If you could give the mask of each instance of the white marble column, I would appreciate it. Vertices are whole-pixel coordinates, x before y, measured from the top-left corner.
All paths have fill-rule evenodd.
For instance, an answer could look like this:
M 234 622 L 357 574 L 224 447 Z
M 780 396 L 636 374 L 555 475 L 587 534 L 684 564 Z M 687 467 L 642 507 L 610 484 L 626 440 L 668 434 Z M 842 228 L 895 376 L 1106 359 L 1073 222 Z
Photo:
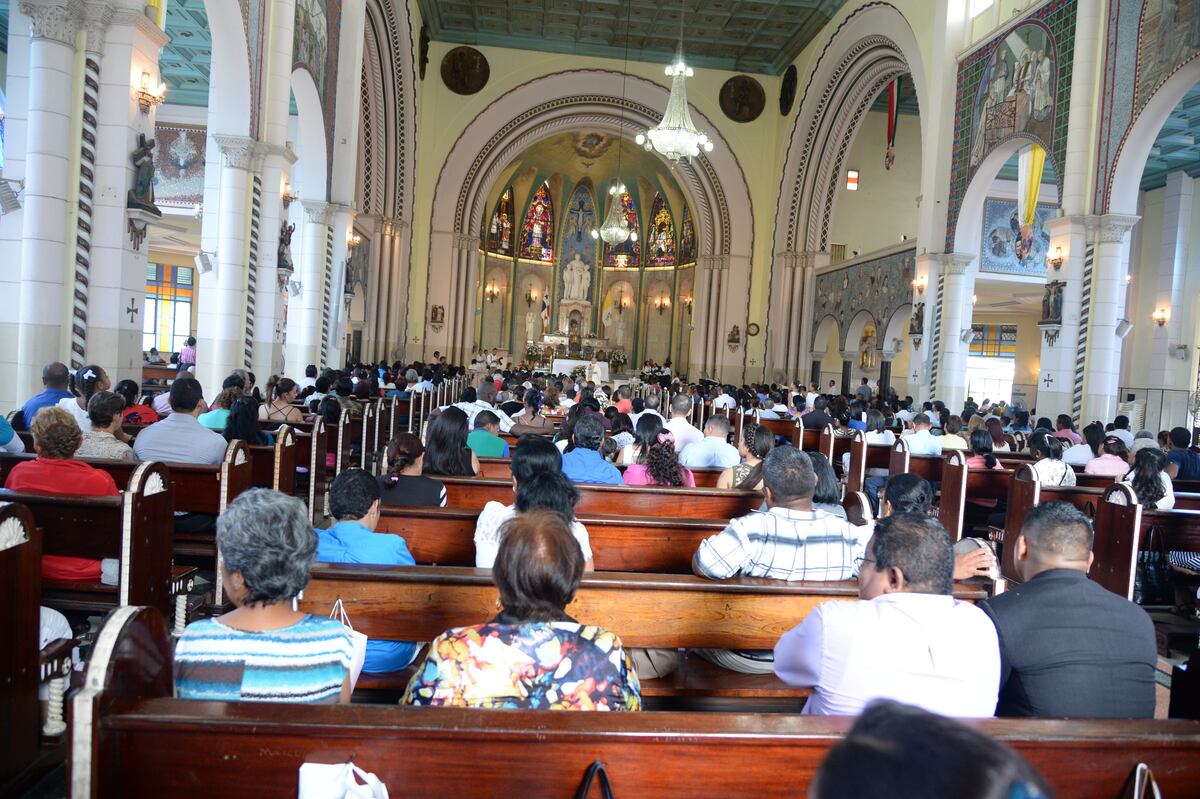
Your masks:
M 79 25 L 73 4 L 21 0 L 20 9 L 30 20 L 27 141 L 23 206 L 20 282 L 15 311 L 18 320 L 16 397 L 28 397 L 41 390 L 40 372 L 47 361 L 67 361 L 62 332 L 68 321 L 65 311 L 68 228 L 69 152 L 71 133 L 75 36 Z
M 214 290 L 209 294 L 214 306 L 212 313 L 203 315 L 198 333 L 198 355 L 197 374 L 208 398 L 216 395 L 224 378 L 234 369 L 250 366 L 247 354 L 246 315 L 248 294 L 249 230 L 251 215 L 251 174 L 261 170 L 265 147 L 260 142 L 247 137 L 218 134 L 214 137 L 222 155 L 215 274 L 203 276 L 214 284 Z
M 916 256 L 911 294 L 914 315 L 921 315 L 920 331 L 911 332 L 912 322 L 910 318 L 910 344 L 912 351 L 909 360 L 909 373 L 905 376 L 916 402 L 921 403 L 938 399 L 932 395 L 930 380 L 930 356 L 933 345 L 933 326 L 937 297 L 937 283 L 941 268 L 934 256 L 925 254 Z
M 1115 416 L 1119 376 L 1121 341 L 1116 334 L 1116 327 L 1124 313 L 1126 285 L 1125 279 L 1129 262 L 1129 232 L 1138 220 L 1138 216 L 1110 215 L 1099 216 L 1096 231 L 1096 251 L 1082 400 L 1082 421 L 1100 420 L 1108 422 Z
M 87 298 L 87 361 L 101 364 L 113 376 L 140 378 L 148 243 L 140 238 L 148 217 L 144 213 L 126 211 L 127 194 L 137 180 L 131 154 L 139 145 L 139 136 L 154 138 L 154 109 L 142 112 L 129 80 L 131 75 L 149 74 L 151 85 L 159 85 L 158 57 L 169 37 L 141 12 L 125 9 L 115 12 L 105 34 L 104 54 L 99 71 L 99 112 L 96 138 L 89 285 L 84 294 Z M 96 33 L 89 30 L 89 40 Z
M 1194 181 L 1186 172 L 1178 171 L 1168 174 L 1165 190 L 1161 245 L 1156 282 L 1151 290 L 1155 298 L 1153 310 L 1166 309 L 1169 315 L 1167 323 L 1161 326 L 1154 324 L 1148 385 L 1169 390 L 1191 390 L 1195 378 L 1190 369 L 1190 360 L 1182 360 L 1171 357 L 1171 349 L 1182 343 L 1191 343 L 1190 336 L 1184 332 L 1185 311 L 1184 288 L 1186 273 L 1189 262 L 1189 243 Z
M 301 286 L 299 296 L 289 296 L 288 318 L 287 357 L 288 369 L 301 375 L 308 364 L 316 365 L 320 368 L 329 365 L 321 361 L 322 308 L 326 267 L 325 260 L 327 239 L 332 213 L 328 203 L 303 201 L 305 219 L 302 229 L 303 237 L 299 267 L 295 279 Z
M 283 225 L 288 224 L 281 197 L 281 187 L 297 157 L 289 148 L 266 145 L 266 154 L 263 163 L 259 203 L 261 216 L 258 249 L 258 266 L 256 287 L 252 369 L 263 383 L 270 374 L 285 374 L 289 376 L 300 376 L 304 372 L 284 368 L 284 353 L 286 333 L 287 290 L 286 277 L 278 271 L 281 230 Z
M 332 273 L 329 280 L 328 317 L 323 334 L 326 338 L 327 362 L 332 364 L 343 365 L 345 357 L 345 336 L 348 308 L 345 301 L 347 270 L 347 265 L 349 254 L 348 239 L 352 235 L 355 212 L 352 207 L 344 205 L 331 205 L 332 217 L 331 223 L 332 237 Z
M 940 298 L 934 297 L 940 309 L 939 339 L 934 357 L 937 362 L 937 376 L 933 386 L 933 398 L 942 400 L 951 411 L 961 408 L 967 396 L 966 369 L 969 346 L 961 337 L 963 330 L 971 326 L 973 309 L 971 300 L 974 288 L 975 271 L 971 266 L 976 259 L 975 255 L 963 253 L 945 253 L 929 257 L 939 265 L 939 286 Z
M 1095 217 L 1073 216 L 1047 220 L 1046 228 L 1050 237 L 1049 256 L 1054 258 L 1061 247 L 1063 265 L 1057 269 L 1048 265 L 1046 283 L 1062 282 L 1062 324 L 1041 326 L 1039 374 L 1035 406 L 1039 416 L 1053 418 L 1060 414 L 1077 415 L 1076 389 L 1078 385 L 1078 396 L 1082 397 L 1082 374 L 1081 361 L 1085 357 L 1086 339 L 1080 337 L 1081 325 L 1087 324 L 1094 278 L 1094 246 L 1090 240 L 1089 231 Z

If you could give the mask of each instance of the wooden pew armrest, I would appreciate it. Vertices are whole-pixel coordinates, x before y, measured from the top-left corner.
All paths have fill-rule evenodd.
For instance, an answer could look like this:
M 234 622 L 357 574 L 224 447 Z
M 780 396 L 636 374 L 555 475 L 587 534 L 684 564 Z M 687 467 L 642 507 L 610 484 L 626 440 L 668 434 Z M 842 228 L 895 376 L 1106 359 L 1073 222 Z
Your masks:
M 68 638 L 62 638 L 49 642 L 39 653 L 39 661 L 40 681 L 45 681 L 54 677 L 61 677 L 70 672 L 72 661 L 72 653 L 75 643 L 74 639 Z

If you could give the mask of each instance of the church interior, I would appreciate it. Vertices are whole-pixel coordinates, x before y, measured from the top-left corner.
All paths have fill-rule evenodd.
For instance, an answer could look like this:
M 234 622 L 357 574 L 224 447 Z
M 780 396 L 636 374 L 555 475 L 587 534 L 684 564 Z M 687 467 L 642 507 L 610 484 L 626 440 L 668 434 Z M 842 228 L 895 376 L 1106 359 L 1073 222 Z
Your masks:
M 904 796 L 1200 796 L 1200 0 L 0 0 L 0 571 L 15 595 L 5 602 L 0 796 L 586 796 L 593 776 L 619 795 L 886 796 L 872 780 L 908 779 L 880 753 L 889 723 L 979 750 L 978 764 Z M 833 611 L 826 606 L 875 603 L 868 575 L 916 591 L 912 568 L 879 566 L 882 538 L 916 514 L 949 533 L 955 602 L 988 618 L 999 693 L 981 713 L 878 687 L 875 704 L 843 712 L 818 675 L 801 684 L 784 667 L 809 619 L 825 618 L 826 679 Z M 456 630 L 515 619 L 511 570 L 545 557 L 549 507 L 581 544 L 569 600 L 539 623 L 584 625 L 564 649 L 620 638 L 607 650 L 622 677 L 567 700 L 558 673 L 557 700 L 532 689 L 530 657 L 516 688 L 523 703 L 444 701 L 460 709 L 412 709 L 455 648 L 492 652 L 494 638 L 454 639 Z M 1118 653 L 1155 636 L 1128 709 L 1102 691 L 1038 713 L 1032 666 L 1013 700 L 1019 658 L 1006 625 L 1042 576 L 1030 564 L 1087 573 L 1094 619 L 1141 615 L 1087 630 L 1113 675 L 1137 658 Z M 336 616 L 374 645 L 417 642 L 408 663 L 357 676 L 309 709 L 297 681 L 258 703 L 231 701 L 211 686 L 279 679 L 265 638 L 287 612 L 330 622 Z M 781 546 L 806 556 L 814 534 L 794 514 L 819 514 L 823 491 L 841 528 L 861 531 L 826 573 L 779 565 Z M 255 569 L 277 568 L 304 546 L 283 533 L 289 511 L 316 537 L 294 595 L 254 594 Z M 227 637 L 249 653 L 188 662 L 189 634 Z M 1045 529 L 1088 529 L 1087 550 L 1068 565 Z M 892 487 L 911 474 L 930 492 L 917 513 L 898 512 Z M 716 580 L 704 558 L 736 538 L 739 569 Z M 47 570 L 53 558 L 104 566 L 84 579 Z M 345 562 L 327 554 L 339 529 L 355 520 L 371 544 L 338 539 Z M 642 713 L 542 713 L 525 693 L 570 709 L 641 709 Z M 732 666 L 714 653 L 765 653 L 758 665 Z M 572 475 L 574 455 L 600 454 L 585 478 Z M 407 560 L 369 560 L 394 538 Z M 789 505 L 774 474 L 808 493 Z M 987 563 L 959 573 L 975 541 Z M 506 775 L 482 763 L 531 757 Z M 867 670 L 840 678 L 882 685 L 889 679 Z M 64 620 L 48 646 L 46 611 Z

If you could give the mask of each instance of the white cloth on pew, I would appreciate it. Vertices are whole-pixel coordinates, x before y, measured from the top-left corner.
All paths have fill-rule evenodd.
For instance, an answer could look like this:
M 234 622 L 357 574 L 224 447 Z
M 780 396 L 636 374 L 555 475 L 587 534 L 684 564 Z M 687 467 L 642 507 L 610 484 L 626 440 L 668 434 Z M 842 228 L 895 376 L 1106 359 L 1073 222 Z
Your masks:
M 951 717 L 990 717 L 995 713 L 1001 672 L 998 633 L 983 610 L 947 595 L 902 592 L 884 594 L 871 600 L 825 602 L 812 611 L 799 626 L 784 634 L 775 649 L 775 673 L 789 685 L 814 689 L 802 712 L 808 715 L 856 715 L 873 699 L 888 698 Z

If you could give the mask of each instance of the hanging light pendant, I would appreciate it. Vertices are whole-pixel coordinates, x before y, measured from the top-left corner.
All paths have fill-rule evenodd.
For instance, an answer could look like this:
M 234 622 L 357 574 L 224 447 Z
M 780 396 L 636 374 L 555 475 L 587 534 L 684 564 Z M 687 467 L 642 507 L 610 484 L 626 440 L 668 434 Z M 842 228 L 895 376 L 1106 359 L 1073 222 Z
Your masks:
M 610 199 L 609 208 L 603 223 L 599 229 L 591 231 L 593 238 L 603 240 L 607 245 L 614 246 L 623 243 L 627 240 L 637 241 L 637 232 L 631 230 L 622 203 L 622 196 L 627 192 L 624 184 L 615 182 L 609 190 Z
M 654 128 L 636 137 L 636 142 L 648 151 L 655 151 L 672 161 L 699 155 L 701 151 L 711 152 L 714 144 L 705 134 L 698 131 L 691 118 L 686 96 L 686 78 L 694 76 L 693 68 L 687 66 L 683 57 L 683 19 L 685 2 L 681 2 L 680 36 L 675 62 L 665 68 L 665 75 L 673 77 L 668 102 L 661 122 Z

